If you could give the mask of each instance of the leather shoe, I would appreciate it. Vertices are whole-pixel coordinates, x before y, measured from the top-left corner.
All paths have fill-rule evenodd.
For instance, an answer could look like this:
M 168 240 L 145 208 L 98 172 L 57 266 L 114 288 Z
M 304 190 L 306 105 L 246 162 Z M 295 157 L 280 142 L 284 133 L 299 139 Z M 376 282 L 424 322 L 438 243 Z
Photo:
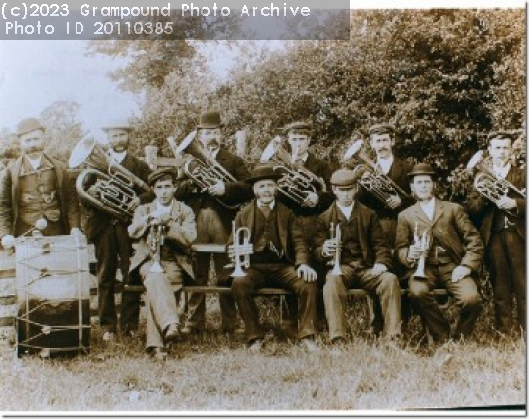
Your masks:
M 318 352 L 319 350 L 318 346 L 317 345 L 313 339 L 311 338 L 306 337 L 306 338 L 301 339 L 300 343 L 307 351 L 312 352 Z
M 331 340 L 331 345 L 335 347 L 341 347 L 346 345 L 347 343 L 345 338 L 343 337 L 336 337 Z
M 174 342 L 175 341 L 179 339 L 180 337 L 179 325 L 175 323 L 173 323 L 168 326 L 165 330 L 164 339 L 166 343 Z
M 168 353 L 161 348 L 159 347 L 155 347 L 151 349 L 150 353 L 151 357 L 159 361 L 164 361 L 167 359 L 168 355 Z
M 249 351 L 253 352 L 255 353 L 260 352 L 263 347 L 264 343 L 262 339 L 256 339 L 249 343 L 249 348 L 248 346 Z

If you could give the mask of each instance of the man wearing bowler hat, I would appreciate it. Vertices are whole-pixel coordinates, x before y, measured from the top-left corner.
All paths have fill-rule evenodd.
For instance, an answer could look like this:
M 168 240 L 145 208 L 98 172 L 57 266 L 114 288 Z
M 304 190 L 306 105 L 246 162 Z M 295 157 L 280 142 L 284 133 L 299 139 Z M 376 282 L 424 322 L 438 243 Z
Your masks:
M 482 308 L 482 304 L 476 281 L 482 267 L 483 244 L 479 233 L 460 204 L 440 200 L 434 196 L 435 181 L 435 172 L 429 164 L 420 163 L 415 165 L 409 176 L 411 190 L 417 201 L 414 205 L 401 212 L 398 216 L 396 247 L 401 263 L 410 270 L 409 285 L 409 295 L 412 305 L 423 321 L 435 342 L 442 342 L 450 338 L 450 324 L 445 318 L 431 291 L 438 287 L 446 288 L 449 294 L 453 296 L 460 311 L 459 321 L 454 332 L 454 338 L 458 339 L 470 336 L 477 318 Z M 424 263 L 424 270 L 417 269 L 421 267 Z
M 247 181 L 253 189 L 256 198 L 239 211 L 235 220 L 235 230 L 244 227 L 250 231 L 249 245 L 233 244 L 229 246 L 229 254 L 250 255 L 250 265 L 244 276 L 233 278 L 232 292 L 237 302 L 239 312 L 243 320 L 250 350 L 257 351 L 261 349 L 265 333 L 259 321 L 259 314 L 254 295 L 256 290 L 263 287 L 280 287 L 294 292 L 299 302 L 301 326 L 297 335 L 303 344 L 310 352 L 318 349 L 314 341 L 316 315 L 317 273 L 309 266 L 310 256 L 308 246 L 293 213 L 277 199 L 278 186 L 277 181 L 278 177 L 271 164 L 259 164 L 253 171 L 251 176 Z M 230 238 L 232 243 L 238 238 Z
M 130 257 L 132 252 L 132 243 L 127 231 L 127 223 L 111 217 L 106 213 L 84 204 L 83 209 L 85 213 L 84 230 L 89 241 L 94 243 L 97 262 L 98 294 L 98 308 L 100 325 L 104 331 L 103 340 L 107 342 L 113 340 L 117 327 L 118 322 L 114 300 L 117 268 L 120 268 L 124 284 L 135 282 L 139 283 L 139 279 L 129 276 Z M 146 163 L 140 160 L 128 151 L 132 126 L 125 121 L 112 121 L 101 129 L 106 133 L 110 147 L 108 152 L 113 160 L 131 172 L 137 177 L 146 182 L 151 171 Z M 140 297 L 137 293 L 122 292 L 122 298 L 120 320 L 120 329 L 123 335 L 135 335 L 138 328 Z M 129 204 L 130 210 L 135 210 L 139 204 L 151 201 L 153 196 L 152 191 L 144 192 L 137 190 L 137 195 Z M 92 184 L 89 178 L 86 183 Z
M 42 232 L 46 236 L 75 234 L 80 233 L 80 216 L 78 200 L 73 187 L 73 181 L 69 175 L 64 164 L 44 153 L 45 133 L 46 129 L 37 119 L 29 118 L 19 122 L 17 133 L 22 154 L 19 158 L 9 164 L 7 168 L 1 173 L 0 186 L 0 237 L 5 248 L 12 248 L 15 244 L 14 238 L 27 232 L 36 226 L 37 219 L 46 219 L 46 227 Z
M 489 271 L 493 289 L 495 308 L 495 327 L 501 334 L 508 334 L 512 328 L 513 295 L 517 305 L 517 323 L 519 328 L 526 331 L 526 275 L 525 271 L 526 261 L 526 198 L 516 190 L 525 192 L 525 174 L 524 170 L 510 162 L 512 151 L 513 143 L 518 136 L 512 132 L 500 131 L 488 135 L 488 151 L 492 161 L 492 169 L 498 182 L 507 182 L 513 186 L 496 204 L 488 200 L 475 191 L 470 194 L 467 205 L 471 215 L 479 216 L 481 223 L 480 229 L 486 248 L 486 265 Z
M 398 279 L 391 271 L 393 267 L 392 256 L 384 233 L 375 212 L 355 200 L 358 187 L 357 182 L 360 172 L 349 169 L 341 169 L 333 173 L 331 179 L 332 189 L 337 199 L 317 220 L 317 233 L 314 238 L 316 246 L 314 252 L 317 258 L 333 266 L 327 268 L 323 291 L 325 311 L 329 327 L 329 339 L 332 344 L 341 344 L 346 342 L 346 321 L 345 317 L 347 289 L 353 287 L 359 287 L 369 292 L 381 305 L 384 318 L 384 337 L 390 340 L 398 338 L 400 334 L 401 300 L 401 291 Z
M 154 171 L 148 178 L 148 183 L 152 187 L 156 197 L 153 202 L 140 206 L 136 209 L 132 223 L 128 229 L 130 236 L 138 241 L 131 263 L 131 272 L 138 270 L 146 290 L 147 342 L 147 349 L 156 359 L 164 359 L 167 355 L 163 346 L 179 338 L 179 319 L 174 288 L 181 288 L 185 277 L 193 277 L 190 253 L 191 245 L 196 237 L 196 228 L 194 212 L 187 205 L 174 199 L 176 175 L 176 168 L 165 168 Z
M 177 188 L 176 197 L 190 206 L 195 212 L 197 224 L 197 243 L 218 244 L 226 244 L 231 230 L 233 220 L 237 211 L 237 205 L 247 201 L 252 198 L 251 188 L 243 181 L 250 175 L 245 163 L 241 158 L 227 150 L 223 145 L 221 117 L 218 111 L 208 111 L 201 114 L 197 130 L 189 134 L 187 138 L 191 137 L 200 142 L 206 154 L 231 174 L 237 180 L 226 182 L 221 179 L 205 191 L 201 190 L 192 179 L 182 179 Z M 182 331 L 185 335 L 205 329 L 206 300 L 204 293 L 192 293 L 190 297 L 186 324 Z M 221 310 L 222 330 L 231 334 L 238 329 L 237 313 L 234 299 L 231 295 L 221 294 L 219 298 Z M 194 285 L 203 286 L 207 284 L 210 270 L 210 261 L 212 254 L 202 252 L 197 255 L 195 268 L 195 278 Z M 230 284 L 229 271 L 226 267 L 230 261 L 225 253 L 213 253 L 217 285 L 226 285 Z M 231 205 L 230 209 L 219 202 L 217 198 Z

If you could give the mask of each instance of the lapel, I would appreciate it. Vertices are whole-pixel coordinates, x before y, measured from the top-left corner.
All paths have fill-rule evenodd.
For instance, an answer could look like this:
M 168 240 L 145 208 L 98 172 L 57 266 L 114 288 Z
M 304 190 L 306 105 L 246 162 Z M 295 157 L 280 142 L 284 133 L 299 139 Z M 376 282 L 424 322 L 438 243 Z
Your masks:
M 420 202 L 416 202 L 416 203 L 412 208 L 414 212 L 415 218 L 427 225 L 427 226 L 432 227 L 433 223 L 426 214 L 419 203 Z M 435 218 L 436 216 L 436 209 L 435 211 Z
M 435 199 L 435 208 L 433 220 L 431 226 L 434 226 L 443 214 L 443 206 L 442 201 L 436 198 Z
M 401 161 L 394 156 L 394 159 L 389 172 L 388 175 L 392 180 L 402 179 L 401 178 L 403 167 Z

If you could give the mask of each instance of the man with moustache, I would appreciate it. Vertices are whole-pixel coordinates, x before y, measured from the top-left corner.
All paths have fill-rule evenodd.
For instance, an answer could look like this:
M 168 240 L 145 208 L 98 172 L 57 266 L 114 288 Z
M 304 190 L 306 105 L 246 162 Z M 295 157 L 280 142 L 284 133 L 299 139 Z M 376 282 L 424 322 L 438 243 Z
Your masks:
M 1 174 L 0 183 L 0 235 L 4 248 L 13 248 L 15 244 L 15 237 L 22 235 L 35 227 L 37 220 L 46 218 L 47 226 L 42 232 L 45 236 L 80 234 L 80 215 L 77 197 L 73 188 L 73 183 L 63 163 L 43 153 L 46 129 L 37 119 L 29 118 L 20 122 L 17 129 L 17 134 L 22 154 L 19 158 L 9 164 Z
M 482 301 L 475 281 L 481 270 L 483 251 L 483 245 L 480 235 L 461 206 L 457 204 L 437 199 L 434 195 L 435 184 L 434 179 L 435 173 L 431 166 L 425 163 L 421 163 L 414 166 L 409 175 L 411 190 L 418 202 L 398 215 L 396 242 L 396 248 L 401 263 L 413 272 L 422 254 L 425 262 L 425 278 L 416 278 L 413 273 L 409 278 L 409 295 L 412 305 L 428 329 L 435 342 L 440 343 L 450 338 L 451 329 L 431 291 L 438 287 L 446 288 L 449 294 L 453 296 L 460 311 L 459 320 L 453 337 L 459 339 L 469 337 L 482 307 Z M 425 250 L 415 239 L 424 237 L 428 239 L 428 246 Z
M 197 224 L 197 243 L 218 244 L 223 245 L 227 243 L 238 204 L 245 202 L 252 198 L 251 188 L 243 180 L 250 176 L 245 163 L 241 158 L 227 150 L 223 145 L 221 117 L 218 111 L 208 111 L 201 114 L 197 130 L 191 133 L 185 140 L 196 137 L 195 141 L 199 141 L 207 154 L 236 179 L 233 183 L 220 180 L 214 184 L 206 191 L 201 191 L 192 179 L 181 179 L 176 192 L 175 197 L 190 206 L 195 212 Z M 192 293 L 189 300 L 188 309 L 188 317 L 182 333 L 187 334 L 205 329 L 206 300 L 204 293 Z M 235 302 L 233 296 L 226 294 L 221 294 L 219 298 L 221 313 L 222 330 L 228 333 L 232 333 L 238 330 L 238 323 Z M 203 286 L 208 283 L 212 254 L 200 252 L 196 257 L 194 270 L 195 278 L 192 285 Z M 226 267 L 229 263 L 228 256 L 223 253 L 214 253 L 213 258 L 217 284 L 223 286 L 230 284 L 229 271 Z M 230 205 L 231 209 L 220 203 L 218 199 Z
M 277 183 L 278 175 L 270 164 L 259 164 L 253 171 L 247 182 L 253 186 L 255 198 L 236 214 L 234 230 L 244 227 L 250 231 L 249 245 L 238 245 L 237 254 L 242 255 L 250 254 L 250 266 L 243 277 L 233 278 L 232 292 L 237 302 L 239 312 L 244 322 L 249 349 L 257 352 L 262 348 L 265 332 L 259 323 L 259 314 L 254 295 L 256 290 L 263 287 L 280 287 L 294 292 L 300 304 L 301 314 L 300 318 L 301 326 L 297 336 L 308 351 L 319 350 L 314 341 L 316 331 L 314 323 L 316 316 L 317 273 L 309 265 L 309 249 L 293 213 L 276 199 L 278 188 Z M 234 255 L 234 245 L 229 245 L 229 255 Z
M 116 219 L 93 207 L 83 206 L 86 213 L 84 223 L 84 230 L 89 241 L 94 243 L 97 262 L 96 272 L 98 280 L 98 309 L 100 325 L 104 331 L 103 340 L 108 342 L 114 339 L 114 335 L 117 331 L 117 317 L 114 300 L 117 268 L 120 268 L 124 284 L 139 282 L 139 279 L 129 276 L 130 259 L 132 252 L 132 243 L 127 231 L 128 223 Z M 101 129 L 106 133 L 110 147 L 109 152 L 111 158 L 146 183 L 151 171 L 145 162 L 141 161 L 128 151 L 132 126 L 122 121 L 114 121 Z M 134 336 L 138 328 L 138 323 L 140 304 L 140 297 L 138 293 L 128 292 L 122 292 L 122 297 L 120 319 L 120 332 L 127 336 Z M 129 204 L 130 210 L 135 210 L 140 204 L 152 200 L 153 195 L 151 191 L 146 192 L 136 191 L 137 195 Z M 86 180 L 89 185 L 92 181 Z
M 492 285 L 495 307 L 495 327 L 501 334 L 508 334 L 512 328 L 513 294 L 517 305 L 517 317 L 518 327 L 526 332 L 526 275 L 525 270 L 526 258 L 526 198 L 512 189 L 502 196 L 496 204 L 488 200 L 475 191 L 470 196 L 467 203 L 470 214 L 480 216 L 481 222 L 480 230 L 486 247 L 486 265 L 489 271 Z M 517 136 L 511 132 L 499 131 L 488 134 L 488 151 L 492 161 L 492 169 L 498 180 L 505 180 L 514 186 L 519 191 L 525 191 L 525 171 L 510 162 L 512 154 L 513 143 Z

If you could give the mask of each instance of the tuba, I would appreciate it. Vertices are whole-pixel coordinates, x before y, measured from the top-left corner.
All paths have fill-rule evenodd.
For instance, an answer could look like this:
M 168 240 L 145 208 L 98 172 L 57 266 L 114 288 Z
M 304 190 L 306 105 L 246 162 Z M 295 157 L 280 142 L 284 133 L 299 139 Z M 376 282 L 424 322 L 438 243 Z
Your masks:
M 134 190 L 146 191 L 150 189 L 146 183 L 110 157 L 92 137 L 85 137 L 78 142 L 71 154 L 69 161 L 69 168 L 76 168 L 83 164 L 87 166 L 79 175 L 76 182 L 76 187 L 80 200 L 104 212 L 121 221 L 129 222 L 133 215 L 130 205 L 131 201 L 138 196 Z M 90 175 L 97 180 L 91 188 L 92 193 L 87 192 L 87 179 Z
M 288 152 L 281 145 L 282 140 L 278 135 L 271 140 L 262 153 L 260 158 L 260 162 L 265 163 L 270 161 L 275 162 L 274 171 L 282 175 L 278 182 L 278 187 L 281 193 L 295 202 L 300 205 L 305 201 L 308 192 L 326 191 L 326 186 L 324 180 L 303 167 L 297 167 L 291 163 L 291 158 Z M 315 184 L 319 187 L 318 189 Z
M 362 162 L 355 167 L 356 172 L 363 169 L 368 171 L 369 175 L 364 177 L 361 177 L 358 182 L 378 200 L 386 204 L 387 200 L 393 196 L 397 195 L 403 198 L 410 198 L 410 195 L 408 194 L 402 189 L 389 177 L 381 173 L 378 169 L 377 164 L 370 159 L 362 150 L 364 144 L 363 140 L 359 139 L 350 146 L 345 153 L 342 159 L 343 164 L 350 161 L 352 159 Z
M 243 254 L 240 249 L 242 245 L 250 245 L 250 230 L 245 227 L 241 227 L 236 230 L 235 227 L 235 220 L 232 223 L 233 249 L 234 247 L 234 271 L 229 275 L 232 277 L 243 277 L 247 274 L 243 270 L 243 268 L 249 269 L 250 265 L 250 254 Z
M 341 264 L 340 265 L 341 253 L 341 230 L 340 223 L 337 223 L 335 227 L 333 221 L 330 226 L 330 239 L 336 241 L 336 248 L 334 258 L 328 262 L 328 265 L 333 265 L 333 270 L 332 268 L 331 274 L 336 275 L 342 275 Z
M 183 152 L 189 155 L 183 162 L 182 170 L 203 192 L 221 181 L 226 183 L 235 182 L 237 181 L 234 176 L 215 160 L 208 155 L 201 144 L 194 140 L 195 136 L 188 135 L 177 148 L 173 136 L 167 139 L 176 158 L 181 160 Z M 214 197 L 218 202 L 226 208 L 235 209 L 239 207 L 239 204 L 231 204 L 224 201 L 218 197 Z
M 483 151 L 479 150 L 469 161 L 466 168 L 470 171 L 477 171 L 474 181 L 474 187 L 480 194 L 498 206 L 500 199 L 506 196 L 510 193 L 514 194 L 521 198 L 526 199 L 526 195 L 524 191 L 518 189 L 511 183 L 505 179 L 498 178 L 490 165 L 485 160 L 483 157 Z M 503 209 L 509 216 L 515 216 L 512 210 Z

